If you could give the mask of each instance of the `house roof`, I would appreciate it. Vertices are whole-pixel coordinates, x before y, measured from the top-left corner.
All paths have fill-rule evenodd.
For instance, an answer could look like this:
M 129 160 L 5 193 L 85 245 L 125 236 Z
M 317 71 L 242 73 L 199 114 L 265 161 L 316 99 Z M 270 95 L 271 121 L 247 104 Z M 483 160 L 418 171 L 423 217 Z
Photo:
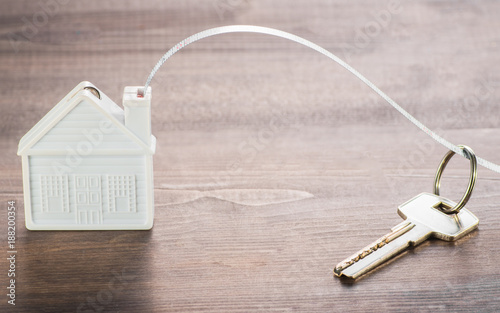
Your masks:
M 124 125 L 124 110 L 115 103 L 103 93 L 99 90 L 100 99 L 89 90 L 85 89 L 87 87 L 98 89 L 90 82 L 85 81 L 80 83 L 55 106 L 29 131 L 22 137 L 19 143 L 17 155 L 24 155 L 29 154 L 29 150 L 40 140 L 62 119 L 76 106 L 84 99 L 85 99 L 115 125 L 121 132 L 127 136 L 141 148 L 145 153 L 152 154 L 155 152 L 156 144 L 156 139 L 152 134 L 151 139 L 151 145 L 148 146 L 145 142 L 140 139 Z

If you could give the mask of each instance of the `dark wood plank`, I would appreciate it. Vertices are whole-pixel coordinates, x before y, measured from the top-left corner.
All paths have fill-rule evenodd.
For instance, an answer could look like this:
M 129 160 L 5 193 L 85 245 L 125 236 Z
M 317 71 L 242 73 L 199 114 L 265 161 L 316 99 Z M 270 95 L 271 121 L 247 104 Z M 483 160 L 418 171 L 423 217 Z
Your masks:
M 446 150 L 424 135 L 339 66 L 307 49 L 280 39 L 252 34 L 233 34 L 204 40 L 185 49 L 166 64 L 153 84 L 153 130 L 159 142 L 155 161 L 155 227 L 149 231 L 75 232 L 28 232 L 22 224 L 24 219 L 20 157 L 16 157 L 17 141 L 79 81 L 89 80 L 119 104 L 124 86 L 143 84 L 153 65 L 167 49 L 190 34 L 212 27 L 230 24 L 256 24 L 286 30 L 316 42 L 347 60 L 410 112 L 454 143 L 468 144 L 480 155 L 499 164 L 500 148 L 495 144 L 500 135 L 499 97 L 499 3 L 494 1 L 404 2 L 377 31 L 378 17 L 391 9 L 389 2 L 341 1 L 274 2 L 213 0 L 202 4 L 195 1 L 171 2 L 67 2 L 37 30 L 37 34 L 11 46 L 9 32 L 23 37 L 24 18 L 31 20 L 40 10 L 39 3 L 26 1 L 3 1 L 0 16 L 0 106 L 0 224 L 2 249 L 6 250 L 7 200 L 17 201 L 17 297 L 15 310 L 1 296 L 1 310 L 23 312 L 162 312 L 185 311 L 236 312 L 262 311 L 345 312 L 386 311 L 443 312 L 500 311 L 500 271 L 497 260 L 500 250 L 499 175 L 480 167 L 478 185 L 468 206 L 480 219 L 480 229 L 456 243 L 430 241 L 410 251 L 354 283 L 331 277 L 334 264 L 385 233 L 400 221 L 395 207 L 422 191 L 431 191 L 435 169 Z M 460 197 L 467 180 L 468 162 L 456 158 L 446 170 L 442 193 L 453 199 Z M 0 285 L 6 288 L 8 263 L 4 254 L 0 262 Z M 365 45 L 358 38 L 375 26 Z M 241 144 L 253 141 L 247 150 L 240 150 Z

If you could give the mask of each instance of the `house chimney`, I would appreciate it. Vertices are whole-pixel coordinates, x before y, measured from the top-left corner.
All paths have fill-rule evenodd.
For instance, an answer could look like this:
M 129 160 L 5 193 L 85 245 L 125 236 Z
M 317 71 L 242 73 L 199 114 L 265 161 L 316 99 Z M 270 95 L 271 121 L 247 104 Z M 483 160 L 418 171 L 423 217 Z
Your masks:
M 124 88 L 123 103 L 125 118 L 125 126 L 135 134 L 135 135 L 149 146 L 151 143 L 151 96 L 152 94 L 151 87 L 148 87 L 146 94 L 141 97 L 138 91 L 144 88 L 143 86 L 128 86 Z

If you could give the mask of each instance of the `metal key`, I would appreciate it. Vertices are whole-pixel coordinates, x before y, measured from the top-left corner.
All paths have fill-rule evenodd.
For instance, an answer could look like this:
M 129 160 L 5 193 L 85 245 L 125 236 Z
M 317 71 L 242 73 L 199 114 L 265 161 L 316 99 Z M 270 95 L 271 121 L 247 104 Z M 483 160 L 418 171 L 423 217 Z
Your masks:
M 434 194 L 426 193 L 422 193 L 398 207 L 398 213 L 405 221 L 392 228 L 390 233 L 380 238 L 376 241 L 340 263 L 334 268 L 334 275 L 341 277 L 346 276 L 354 279 L 366 273 L 395 256 L 402 252 L 410 246 L 415 246 L 432 237 L 447 241 L 455 241 L 474 230 L 478 227 L 479 219 L 466 209 L 462 208 L 458 214 L 448 214 L 443 212 L 440 207 L 451 208 L 456 205 L 452 201 Z

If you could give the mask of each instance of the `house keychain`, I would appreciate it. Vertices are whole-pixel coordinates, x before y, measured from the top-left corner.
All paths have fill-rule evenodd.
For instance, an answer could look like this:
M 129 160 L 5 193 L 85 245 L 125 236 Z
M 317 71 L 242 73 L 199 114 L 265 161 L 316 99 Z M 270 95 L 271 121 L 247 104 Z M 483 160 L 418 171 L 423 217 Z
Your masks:
M 153 224 L 154 209 L 152 156 L 155 152 L 156 139 L 151 133 L 151 87 L 145 96 L 138 97 L 138 90 L 142 87 L 125 87 L 123 95 L 123 109 L 89 82 L 81 82 L 33 127 L 19 142 L 18 154 L 22 156 L 26 227 L 31 230 L 138 230 L 150 229 Z
M 474 187 L 477 175 L 477 161 L 474 152 L 467 146 L 458 146 L 463 149 L 470 161 L 471 166 L 469 183 L 465 194 L 458 204 L 446 198 L 439 196 L 440 181 L 442 173 L 448 162 L 455 153 L 450 150 L 442 160 L 436 173 L 434 188 L 434 194 L 422 193 L 398 207 L 398 214 L 406 220 L 396 226 L 387 234 L 340 263 L 334 268 L 334 275 L 340 277 L 344 276 L 355 279 L 366 273 L 407 249 L 408 247 L 417 245 L 432 237 L 447 241 L 455 241 L 470 233 L 478 227 L 479 219 L 464 207 L 471 195 Z
M 350 72 L 374 91 L 406 118 L 439 143 L 452 151 L 470 159 L 473 169 L 467 194 L 458 205 L 439 196 L 439 182 L 442 171 L 447 161 L 443 161 L 436 177 L 435 195 L 423 193 L 399 207 L 399 214 L 407 220 L 397 226 L 391 233 L 339 265 L 335 270 L 336 275 L 356 277 L 403 250 L 410 244 L 417 244 L 431 236 L 447 240 L 455 240 L 477 227 L 478 220 L 467 210 L 463 208 L 472 191 L 476 177 L 476 163 L 500 174 L 500 166 L 474 155 L 470 148 L 456 146 L 429 129 L 348 64 L 327 50 L 301 37 L 271 28 L 247 25 L 232 25 L 205 30 L 183 40 L 166 52 L 153 68 L 144 86 L 124 87 L 123 109 L 90 82 L 83 82 L 77 85 L 20 140 L 18 153 L 22 158 L 24 200 L 26 227 L 31 230 L 143 230 L 152 228 L 154 216 L 153 159 L 157 139 L 151 134 L 151 83 L 158 70 L 174 53 L 199 40 L 216 35 L 231 33 L 259 33 L 283 38 L 306 46 L 326 56 Z

